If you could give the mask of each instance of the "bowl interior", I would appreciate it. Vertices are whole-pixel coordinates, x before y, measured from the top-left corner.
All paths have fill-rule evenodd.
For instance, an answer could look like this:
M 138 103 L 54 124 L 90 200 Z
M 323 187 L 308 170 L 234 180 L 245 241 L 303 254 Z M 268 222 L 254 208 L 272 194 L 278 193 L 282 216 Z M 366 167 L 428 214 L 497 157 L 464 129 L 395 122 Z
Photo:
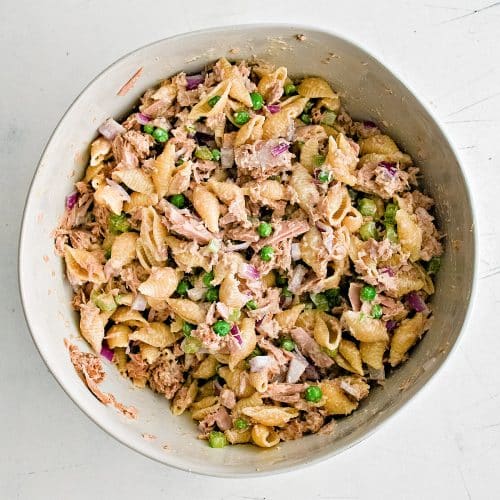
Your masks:
M 25 213 L 20 250 L 20 282 L 25 311 L 34 340 L 53 374 L 76 403 L 97 423 L 127 445 L 159 461 L 187 470 L 214 475 L 237 476 L 286 470 L 334 454 L 360 440 L 391 415 L 423 386 L 443 362 L 459 335 L 466 313 L 472 288 L 475 256 L 472 213 L 467 188 L 457 159 L 445 136 L 426 109 L 402 83 L 378 61 L 356 46 L 334 35 L 308 28 L 276 25 L 259 25 L 216 29 L 183 35 L 154 43 L 122 58 L 94 80 L 71 107 L 54 133 L 43 155 L 31 189 Z M 97 127 L 109 116 L 117 118 L 125 116 L 145 90 L 167 76 L 179 71 L 194 72 L 221 56 L 233 59 L 249 58 L 254 55 L 288 68 L 290 75 L 318 75 L 326 78 L 341 95 L 352 117 L 375 120 L 413 157 L 422 170 L 425 189 L 436 200 L 439 225 L 446 238 L 446 250 L 433 301 L 435 319 L 431 329 L 415 349 L 410 359 L 389 377 L 384 387 L 376 388 L 352 416 L 339 420 L 335 436 L 311 436 L 264 451 L 247 446 L 228 447 L 215 452 L 196 438 L 196 427 L 188 416 L 175 417 L 170 414 L 167 401 L 148 390 L 136 390 L 105 360 L 107 375 L 103 388 L 113 393 L 119 401 L 136 406 L 140 410 L 137 421 L 128 421 L 113 410 L 100 404 L 84 386 L 72 367 L 62 339 L 70 338 L 87 351 L 87 345 L 78 339 L 77 319 L 70 306 L 71 290 L 65 279 L 61 260 L 54 254 L 52 234 L 63 212 L 65 196 L 72 191 L 72 184 L 82 176 L 88 157 L 88 145 L 95 136 Z M 135 86 L 125 97 L 116 96 L 117 91 L 141 66 L 144 72 Z M 154 440 L 143 439 L 144 432 L 156 436 Z M 297 40 L 298 33 L 304 34 L 305 40 Z

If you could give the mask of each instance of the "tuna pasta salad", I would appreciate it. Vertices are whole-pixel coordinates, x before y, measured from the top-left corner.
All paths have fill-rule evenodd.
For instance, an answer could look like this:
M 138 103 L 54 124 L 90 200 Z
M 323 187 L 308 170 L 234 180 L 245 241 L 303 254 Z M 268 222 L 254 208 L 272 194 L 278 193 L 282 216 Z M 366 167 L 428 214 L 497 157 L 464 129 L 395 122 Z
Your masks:
M 199 75 L 177 74 L 144 93 L 136 109 L 120 123 L 110 118 L 100 126 L 98 138 L 90 145 L 90 162 L 74 193 L 67 197 L 65 214 L 55 234 L 55 250 L 64 258 L 68 279 L 74 291 L 73 306 L 79 313 L 81 333 L 97 356 L 104 355 L 138 388 L 149 388 L 167 399 L 174 415 L 188 413 L 197 422 L 198 436 L 214 448 L 248 442 L 265 448 L 312 433 L 334 433 L 335 420 L 354 412 L 376 384 L 383 384 L 387 374 L 403 362 L 429 327 L 432 314 L 427 300 L 433 292 L 433 278 L 439 267 L 442 247 L 432 214 L 433 200 L 418 189 L 418 167 L 374 122 L 352 120 L 328 82 L 315 76 L 294 80 L 284 67 L 273 67 L 260 61 L 231 63 L 222 58 Z

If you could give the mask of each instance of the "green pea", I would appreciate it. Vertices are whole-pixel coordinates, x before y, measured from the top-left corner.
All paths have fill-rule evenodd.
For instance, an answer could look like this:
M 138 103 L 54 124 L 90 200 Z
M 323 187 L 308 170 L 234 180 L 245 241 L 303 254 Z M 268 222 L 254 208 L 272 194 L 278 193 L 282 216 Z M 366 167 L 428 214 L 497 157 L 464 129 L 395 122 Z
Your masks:
M 182 327 L 182 331 L 184 335 L 184 336 L 189 337 L 191 334 L 192 330 L 196 329 L 195 325 L 188 323 L 189 322 L 184 322 Z
M 187 354 L 194 354 L 199 351 L 202 345 L 202 343 L 200 339 L 195 337 L 189 336 L 184 339 L 182 346 L 183 351 Z
M 248 428 L 249 427 L 249 423 L 244 419 L 242 418 L 237 418 L 234 422 L 234 428 L 240 430 L 244 430 Z
M 320 310 L 325 311 L 329 310 L 329 305 L 327 297 L 324 293 L 319 293 L 315 294 L 310 294 L 311 301 L 312 301 L 316 308 L 316 309 Z
M 363 240 L 366 241 L 371 238 L 376 239 L 377 239 L 378 233 L 375 222 L 371 221 L 365 223 L 360 227 L 359 232 L 360 235 Z
M 92 299 L 94 303 L 101 311 L 106 312 L 111 312 L 116 311 L 117 305 L 113 296 L 109 293 L 102 293 Z
M 395 217 L 398 210 L 398 206 L 396 204 L 392 203 L 388 203 L 385 208 L 384 217 L 384 221 L 388 224 L 395 224 Z
M 186 280 L 181 280 L 178 284 L 176 290 L 176 291 L 179 295 L 183 296 L 187 294 L 187 292 L 191 287 L 188 281 Z
M 305 113 L 302 113 L 300 116 L 300 120 L 305 124 L 307 125 L 311 124 L 311 122 L 312 120 L 310 115 Z
M 211 284 L 214 278 L 214 272 L 212 271 L 205 273 L 202 279 L 203 284 L 207 287 L 211 286 Z
M 371 301 L 376 297 L 376 290 L 373 286 L 369 285 L 365 285 L 361 288 L 360 295 L 361 300 L 370 302 Z
M 105 250 L 105 259 L 108 260 L 111 258 L 111 248 L 109 248 Z
M 257 356 L 261 356 L 263 353 L 261 349 L 260 349 L 257 345 L 249 356 L 249 358 L 251 358 Z
M 437 273 L 439 270 L 441 266 L 441 261 L 440 257 L 432 257 L 427 266 L 427 270 L 428 274 L 432 275 Z
M 286 96 L 289 96 L 297 93 L 297 89 L 295 85 L 293 84 L 287 84 L 285 85 L 284 86 L 284 92 Z
M 158 127 L 157 127 L 151 134 L 155 140 L 161 143 L 163 143 L 167 141 L 169 137 L 168 131 L 162 128 Z
M 319 182 L 323 183 L 327 183 L 330 182 L 331 178 L 331 172 L 327 170 L 324 170 L 320 171 L 317 177 Z
M 326 353 L 326 354 L 332 358 L 335 358 L 338 353 L 338 349 L 329 349 L 325 347 L 322 347 L 321 350 Z
M 386 237 L 390 242 L 394 243 L 398 243 L 398 235 L 396 230 L 393 225 L 387 224 L 386 225 Z
M 367 198 L 362 198 L 358 203 L 358 208 L 361 215 L 365 216 L 369 216 L 373 217 L 376 213 L 377 212 L 377 208 L 376 204 L 373 199 Z
M 280 274 L 277 274 L 276 279 L 276 285 L 280 287 L 283 287 L 287 285 L 288 281 L 286 277 Z
M 264 101 L 263 97 L 260 93 L 256 92 L 251 92 L 250 95 L 252 102 L 252 108 L 257 111 L 263 108 Z
M 212 160 L 213 158 L 212 151 L 206 146 L 200 146 L 202 147 L 198 147 L 195 151 L 195 157 L 202 160 Z
M 314 102 L 310 100 L 309 100 L 304 107 L 304 113 L 309 113 L 309 112 L 312 108 L 314 106 Z
M 224 434 L 223 432 L 217 431 L 211 431 L 209 435 L 208 443 L 211 448 L 221 448 L 225 447 L 228 443 L 227 439 Z
M 313 164 L 318 167 L 322 166 L 325 162 L 326 159 L 324 155 L 317 154 L 319 155 L 313 155 Z
M 383 313 L 382 306 L 379 304 L 375 304 L 372 306 L 371 315 L 372 317 L 376 319 L 380 319 L 382 317 Z
M 181 158 L 179 159 L 175 162 L 175 166 L 177 167 L 182 165 L 185 162 L 184 159 Z
M 252 299 L 246 303 L 246 307 L 250 310 L 255 310 L 259 307 L 258 306 L 256 301 Z
M 154 130 L 154 126 L 150 124 L 145 124 L 143 127 L 143 131 L 148 134 L 152 134 L 152 133 Z
M 328 301 L 329 307 L 331 308 L 339 306 L 341 302 L 340 289 L 341 288 L 335 288 L 324 291 L 324 294 L 326 297 Z
M 229 332 L 231 328 L 230 324 L 227 322 L 223 320 L 218 320 L 212 327 L 214 332 L 218 335 L 222 337 L 226 336 Z
M 314 402 L 312 403 L 318 402 L 322 399 L 323 395 L 321 388 L 318 386 L 309 386 L 305 391 L 305 399 L 310 402 Z
M 271 235 L 273 231 L 272 225 L 266 222 L 261 222 L 257 228 L 257 230 L 258 234 L 262 237 L 267 237 Z
M 219 291 L 217 287 L 213 287 L 208 289 L 205 295 L 205 299 L 210 302 L 214 302 L 218 301 L 219 295 Z
M 261 259 L 265 262 L 269 262 L 271 261 L 273 257 L 275 252 L 273 248 L 271 246 L 267 245 L 261 249 L 260 254 Z
M 213 162 L 214 161 L 220 161 L 221 157 L 221 153 L 219 149 L 212 149 L 211 153 Z
M 186 199 L 184 195 L 180 194 L 177 194 L 170 197 L 169 200 L 173 205 L 180 209 L 184 208 L 186 204 Z
M 130 224 L 125 214 L 121 213 L 122 214 L 111 214 L 109 217 L 108 224 L 110 232 L 116 234 L 127 232 L 130 230 Z
M 286 338 L 282 339 L 280 344 L 283 349 L 290 352 L 294 350 L 296 345 L 294 341 L 290 339 Z
M 245 110 L 239 110 L 241 111 L 237 111 L 234 115 L 234 120 L 237 125 L 241 126 L 248 122 L 250 119 L 250 117 L 249 113 Z
M 216 95 L 212 97 L 207 101 L 209 105 L 209 106 L 213 108 L 219 101 L 222 98 L 218 95 Z

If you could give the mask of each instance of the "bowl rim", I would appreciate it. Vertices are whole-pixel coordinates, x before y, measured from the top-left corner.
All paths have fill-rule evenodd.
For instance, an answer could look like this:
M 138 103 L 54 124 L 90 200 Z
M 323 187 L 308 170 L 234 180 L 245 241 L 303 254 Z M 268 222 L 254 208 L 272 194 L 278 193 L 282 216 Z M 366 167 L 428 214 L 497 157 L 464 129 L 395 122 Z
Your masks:
M 336 31 L 301 23 L 295 24 L 276 22 L 263 22 L 261 23 L 246 23 L 234 25 L 222 25 L 175 34 L 146 44 L 123 55 L 107 66 L 92 79 L 74 99 L 63 114 L 48 139 L 40 156 L 26 195 L 18 241 L 17 273 L 19 292 L 24 317 L 35 346 L 51 374 L 74 404 L 92 421 L 109 435 L 130 449 L 157 462 L 185 472 L 193 472 L 204 476 L 224 478 L 248 478 L 268 476 L 298 470 L 325 461 L 362 442 L 387 423 L 405 406 L 415 399 L 449 360 L 454 353 L 469 324 L 477 292 L 479 243 L 475 205 L 468 174 L 463 167 L 460 156 L 445 128 L 432 109 L 396 71 L 382 61 L 382 57 L 375 56 L 364 44 Z M 464 184 L 468 207 L 471 215 L 472 249 L 472 273 L 469 296 L 462 324 L 456 338 L 447 355 L 437 364 L 429 378 L 421 387 L 417 388 L 412 396 L 396 405 L 390 413 L 378 422 L 374 423 L 363 435 L 338 448 L 324 451 L 298 464 L 279 466 L 268 471 L 264 470 L 243 472 L 219 471 L 208 470 L 202 466 L 188 467 L 177 463 L 171 454 L 165 454 L 164 460 L 148 452 L 146 448 L 141 449 L 115 430 L 112 423 L 101 421 L 88 410 L 66 381 L 56 375 L 44 354 L 42 346 L 42 338 L 35 333 L 37 327 L 30 319 L 26 297 L 29 293 L 23 271 L 23 263 L 25 259 L 25 248 L 27 217 L 32 201 L 32 190 L 41 165 L 54 137 L 64 125 L 68 115 L 90 87 L 104 77 L 112 69 L 135 53 L 169 40 L 181 40 L 189 36 L 230 31 L 248 30 L 260 28 L 302 31 L 326 35 L 337 39 L 363 52 L 381 66 L 402 85 L 403 89 L 413 96 L 439 129 L 458 166 Z

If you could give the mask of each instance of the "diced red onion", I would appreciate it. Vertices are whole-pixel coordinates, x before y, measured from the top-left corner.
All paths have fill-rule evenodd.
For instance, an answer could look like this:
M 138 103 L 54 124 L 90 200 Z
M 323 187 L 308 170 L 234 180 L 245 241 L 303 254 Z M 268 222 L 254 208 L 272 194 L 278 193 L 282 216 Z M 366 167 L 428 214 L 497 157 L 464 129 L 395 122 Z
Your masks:
M 398 324 L 395 320 L 388 320 L 386 323 L 386 329 L 390 332 L 391 332 L 397 328 Z
M 111 141 L 118 135 L 122 134 L 127 130 L 112 118 L 108 118 L 98 129 L 99 133 L 107 139 Z
M 298 243 L 292 243 L 291 248 L 291 254 L 292 260 L 296 261 L 301 259 L 301 253 L 300 244 Z
M 243 263 L 239 266 L 238 274 L 241 278 L 253 280 L 261 278 L 260 277 L 260 273 L 254 265 Z
M 204 76 L 200 74 L 196 74 L 194 75 L 186 76 L 186 89 L 188 90 L 192 90 L 198 87 L 204 80 Z
M 230 168 L 233 166 L 234 162 L 234 149 L 231 147 L 223 147 L 220 149 L 221 155 L 221 167 L 224 168 Z
M 296 383 L 300 378 L 308 366 L 309 364 L 306 359 L 302 359 L 298 356 L 294 355 L 290 362 L 288 370 L 286 377 L 286 383 Z
M 375 128 L 378 126 L 372 121 L 364 121 L 363 124 L 366 128 Z
M 396 175 L 397 171 L 397 164 L 393 162 L 380 161 L 378 165 L 382 167 L 386 170 L 388 174 L 394 177 Z
M 252 372 L 259 372 L 266 369 L 271 367 L 274 363 L 273 359 L 269 356 L 265 355 L 266 356 L 255 356 L 249 360 L 250 370 Z
M 75 191 L 66 197 L 66 208 L 70 210 L 74 207 L 77 202 L 79 197 L 79 193 Z
M 129 202 L 131 198 L 130 197 L 130 196 L 124 188 L 120 185 L 114 181 L 110 179 L 106 179 L 107 184 L 118 194 L 123 201 Z
M 136 117 L 139 124 L 144 125 L 150 122 L 151 119 L 146 115 L 140 112 L 136 114 Z
M 424 301 L 422 299 L 420 295 L 415 292 L 411 292 L 406 297 L 408 304 L 414 311 L 418 312 L 422 312 L 426 310 L 426 305 Z
M 281 142 L 281 143 L 271 148 L 271 154 L 276 157 L 288 150 L 290 145 L 286 142 Z
M 100 351 L 101 356 L 112 362 L 113 360 L 114 353 L 107 345 L 103 343 L 101 349 L 101 353 Z
M 139 311 L 143 311 L 146 309 L 147 303 L 145 296 L 139 293 L 135 298 L 131 305 L 131 309 Z
M 280 105 L 276 104 L 271 104 L 266 106 L 269 112 L 273 114 L 274 114 L 280 111 L 281 109 Z
M 393 277 L 395 276 L 394 270 L 393 269 L 389 267 L 386 267 L 382 269 L 381 272 L 388 275 L 388 276 Z
M 233 324 L 230 331 L 232 336 L 234 337 L 240 346 L 243 344 L 243 340 L 241 336 L 240 331 L 237 325 L 235 324 Z

